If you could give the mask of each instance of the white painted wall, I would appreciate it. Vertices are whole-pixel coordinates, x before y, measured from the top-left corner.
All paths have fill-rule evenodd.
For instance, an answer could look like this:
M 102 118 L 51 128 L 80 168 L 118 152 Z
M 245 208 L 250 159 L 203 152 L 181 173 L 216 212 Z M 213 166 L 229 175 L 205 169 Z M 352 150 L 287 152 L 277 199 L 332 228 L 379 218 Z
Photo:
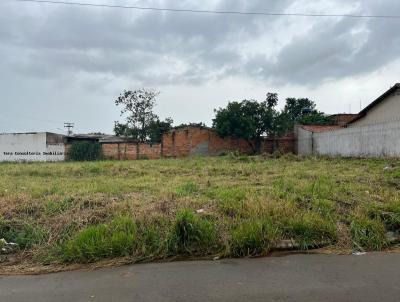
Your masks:
M 343 129 L 312 134 L 312 140 L 303 140 L 304 147 L 300 146 L 301 142 L 300 140 L 298 150 L 300 155 L 308 155 L 311 147 L 313 153 L 319 155 L 335 156 L 354 157 L 400 157 L 400 121 L 369 125 L 358 127 L 345 128 Z
M 26 134 L 0 134 L 0 162 L 3 161 L 61 161 L 65 160 L 65 151 L 64 144 L 47 144 L 46 137 L 46 133 L 28 133 Z

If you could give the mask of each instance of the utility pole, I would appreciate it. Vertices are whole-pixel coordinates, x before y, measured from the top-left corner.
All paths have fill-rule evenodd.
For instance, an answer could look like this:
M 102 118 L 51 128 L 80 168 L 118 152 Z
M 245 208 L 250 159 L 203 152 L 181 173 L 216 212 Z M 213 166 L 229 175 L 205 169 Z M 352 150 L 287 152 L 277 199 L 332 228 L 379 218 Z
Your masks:
M 67 130 L 67 134 L 68 136 L 72 135 L 73 131 L 72 133 L 72 129 L 74 128 L 74 123 L 66 122 L 64 122 L 64 128 L 65 128 L 69 129 Z

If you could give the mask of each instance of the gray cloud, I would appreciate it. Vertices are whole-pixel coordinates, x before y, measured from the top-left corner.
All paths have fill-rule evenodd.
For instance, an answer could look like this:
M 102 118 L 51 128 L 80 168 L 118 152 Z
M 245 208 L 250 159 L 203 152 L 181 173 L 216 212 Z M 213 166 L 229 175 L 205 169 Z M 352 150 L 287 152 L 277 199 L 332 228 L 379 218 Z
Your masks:
M 271 78 L 277 81 L 304 84 L 314 84 L 329 79 L 336 79 L 358 75 L 377 70 L 383 66 L 399 58 L 400 48 L 400 33 L 398 29 L 400 24 L 398 20 L 386 19 L 371 19 L 367 21 L 358 19 L 342 19 L 334 23 L 325 20 L 314 25 L 305 36 L 301 36 L 296 38 L 279 52 L 276 62 L 271 63 L 260 57 L 253 58 L 249 65 L 251 70 L 256 65 L 261 67 L 257 75 L 266 78 Z M 370 14 L 389 14 L 400 10 L 400 1 L 388 1 L 383 5 L 370 1 Z
M 242 82 L 246 94 L 252 91 L 247 85 L 269 89 L 263 86 L 283 87 L 287 85 L 310 88 L 370 74 L 400 59 L 400 20 L 381 19 L 309 18 L 250 16 L 148 12 L 129 10 L 74 7 L 59 5 L 40 5 L 0 0 L 0 87 L 4 96 L 0 102 L 7 102 L 7 106 L 16 112 L 20 107 L 33 112 L 39 109 L 58 115 L 59 102 L 70 103 L 77 107 L 81 107 L 80 116 L 85 117 L 84 112 L 89 111 L 99 103 L 104 104 L 103 115 L 107 117 L 108 105 L 121 89 L 141 86 L 155 87 L 161 90 L 165 87 L 179 87 L 186 91 L 193 87 L 203 87 L 235 78 L 232 85 L 240 86 Z M 324 0 L 316 2 L 305 0 L 241 0 L 173 1 L 153 0 L 141 2 L 146 5 L 182 8 L 280 12 L 391 14 L 400 11 L 400 2 L 396 0 L 375 1 L 371 0 Z M 174 98 L 191 99 L 191 95 L 187 94 L 171 93 Z M 176 105 L 175 111 L 183 107 L 189 110 L 192 106 Z M 110 0 L 86 0 L 94 2 L 110 2 Z M 73 106 L 64 106 L 66 112 Z M 113 117 L 109 117 L 111 125 Z
M 24 59 L 17 61 L 17 69 L 27 74 L 46 77 L 64 72 L 100 72 L 111 73 L 117 76 L 126 76 L 149 82 L 153 77 L 158 85 L 173 81 L 197 81 L 201 78 L 207 80 L 207 75 L 221 74 L 221 70 L 238 70 L 243 61 L 237 50 L 238 45 L 256 39 L 265 29 L 260 22 L 260 18 L 254 18 L 211 15 L 142 13 L 128 11 L 70 8 L 61 6 L 52 8 L 52 12 L 44 16 L 17 12 L 12 6 L 11 11 L 17 15 L 5 20 L 11 32 L 8 36 L 3 35 L 2 39 L 12 48 L 22 50 Z M 253 1 L 250 6 L 246 1 L 238 1 L 232 6 L 232 1 L 222 1 L 216 6 L 220 9 L 228 8 L 232 9 L 255 10 L 263 9 L 282 10 L 289 1 L 261 1 Z M 165 72 L 165 82 L 162 76 L 154 77 L 153 70 L 171 61 L 179 61 L 185 70 L 176 71 L 174 64 Z M 12 65 L 16 62 L 10 58 Z M 8 55 L 3 52 L 3 57 Z

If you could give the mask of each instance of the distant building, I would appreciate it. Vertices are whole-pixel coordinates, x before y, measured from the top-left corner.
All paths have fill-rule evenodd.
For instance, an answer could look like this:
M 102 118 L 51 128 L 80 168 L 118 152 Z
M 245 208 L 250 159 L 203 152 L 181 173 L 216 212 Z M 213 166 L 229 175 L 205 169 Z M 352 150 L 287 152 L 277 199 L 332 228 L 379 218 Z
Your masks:
M 359 117 L 359 114 L 355 114 L 341 113 L 342 114 L 338 114 L 330 115 L 334 124 L 340 126 L 344 126 Z
M 65 136 L 58 134 L 46 132 L 37 132 L 33 133 L 12 133 L 0 134 L 0 162 L 9 161 L 11 162 L 16 161 L 61 161 L 65 160 Z

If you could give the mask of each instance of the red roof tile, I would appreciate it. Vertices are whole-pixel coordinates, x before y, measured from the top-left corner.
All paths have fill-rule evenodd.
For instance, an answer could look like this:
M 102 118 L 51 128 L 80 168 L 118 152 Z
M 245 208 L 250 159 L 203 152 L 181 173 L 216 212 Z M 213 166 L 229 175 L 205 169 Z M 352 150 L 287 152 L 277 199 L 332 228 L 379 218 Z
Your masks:
M 343 126 L 335 125 L 324 126 L 316 125 L 302 125 L 301 127 L 306 130 L 308 131 L 317 132 L 323 132 L 337 130 L 343 128 Z

